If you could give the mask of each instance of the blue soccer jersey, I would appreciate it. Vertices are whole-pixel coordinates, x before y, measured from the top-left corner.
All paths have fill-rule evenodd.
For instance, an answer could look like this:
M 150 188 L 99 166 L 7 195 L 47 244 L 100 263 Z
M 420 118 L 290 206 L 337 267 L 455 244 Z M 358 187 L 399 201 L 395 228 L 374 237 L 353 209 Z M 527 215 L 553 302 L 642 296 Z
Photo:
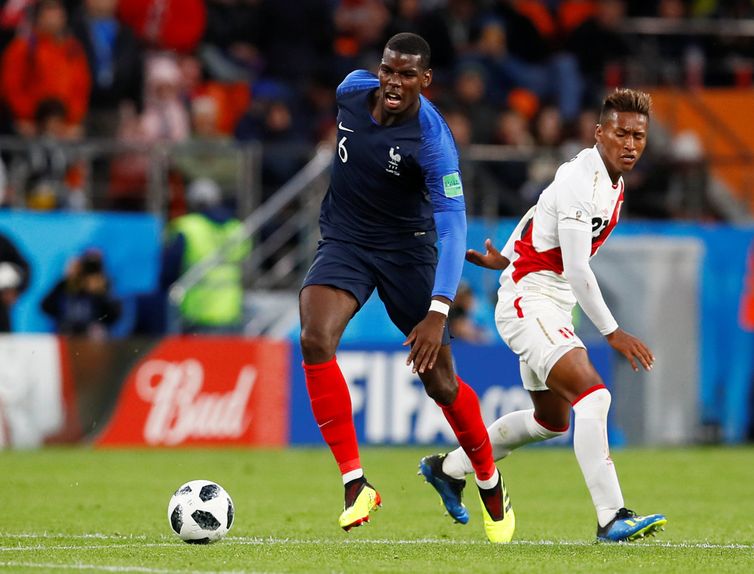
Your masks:
M 360 69 L 348 75 L 337 89 L 338 117 L 337 146 L 329 189 L 323 201 L 320 219 L 321 232 L 324 239 L 334 239 L 379 249 L 402 249 L 437 243 L 434 212 L 465 211 L 457 148 L 447 124 L 432 103 L 422 96 L 419 113 L 415 117 L 396 125 L 382 126 L 371 117 L 370 95 L 380 86 L 376 75 Z

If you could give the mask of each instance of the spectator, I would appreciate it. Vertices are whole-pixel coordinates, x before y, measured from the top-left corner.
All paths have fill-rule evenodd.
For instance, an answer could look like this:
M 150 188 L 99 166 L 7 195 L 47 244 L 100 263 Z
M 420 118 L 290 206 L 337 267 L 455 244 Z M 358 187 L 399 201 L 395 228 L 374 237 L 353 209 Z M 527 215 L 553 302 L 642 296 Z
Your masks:
M 179 306 L 180 331 L 184 333 L 227 333 L 240 332 L 242 327 L 243 309 L 242 263 L 252 247 L 248 239 L 238 244 L 230 242 L 241 233 L 241 223 L 222 204 L 220 187 L 212 180 L 200 179 L 190 184 L 187 194 L 189 213 L 175 219 L 169 224 L 166 244 L 163 255 L 162 285 L 166 290 L 186 271 L 204 259 L 222 250 L 222 258 L 196 284 L 189 287 Z
M 438 10 L 429 10 L 423 7 L 421 0 L 396 0 L 393 7 L 393 13 L 385 34 L 385 41 L 398 32 L 414 32 L 425 38 L 432 48 L 433 82 L 447 83 L 447 74 L 452 71 L 455 61 L 456 55 L 447 20 L 443 16 L 442 12 Z
M 525 203 L 529 205 L 535 203 L 536 199 L 545 187 L 550 183 L 558 168 L 566 158 L 562 157 L 560 148 L 563 138 L 563 123 L 558 109 L 553 106 L 546 106 L 541 108 L 534 122 L 534 134 L 537 146 L 537 152 L 528 163 L 528 169 L 527 180 L 520 192 Z
M 0 233 L 0 333 L 7 333 L 12 331 L 11 311 L 18 298 L 28 287 L 30 276 L 30 265 L 14 244 L 6 235 Z
M 585 82 L 585 95 L 594 101 L 581 102 L 586 107 L 595 107 L 600 101 L 606 87 L 614 87 L 623 83 L 625 60 L 631 53 L 627 40 L 621 32 L 621 26 L 624 22 L 626 6 L 624 0 L 598 0 L 595 13 L 576 27 L 566 39 L 565 47 L 576 56 Z
M 185 180 L 192 181 L 203 178 L 209 179 L 217 183 L 220 187 L 224 198 L 236 196 L 241 165 L 239 152 L 233 145 L 232 139 L 218 132 L 219 107 L 216 100 L 210 96 L 199 96 L 191 101 L 192 134 L 189 140 L 175 149 L 173 156 L 174 165 Z
M 254 79 L 264 67 L 264 58 L 258 47 L 262 35 L 261 0 L 207 0 L 207 24 L 199 55 L 202 61 L 214 79 L 230 82 L 240 81 L 247 82 Z
M 34 138 L 30 140 L 26 156 L 17 157 L 12 165 L 13 179 L 22 183 L 27 206 L 32 209 L 45 210 L 62 208 L 78 211 L 85 209 L 87 205 L 84 189 L 84 165 L 73 156 L 71 148 L 65 144 L 71 138 L 66 126 L 67 111 L 64 103 L 56 99 L 47 99 L 40 102 L 35 113 Z
M 511 109 L 509 110 L 502 110 L 498 115 L 496 120 L 495 131 L 493 138 L 493 143 L 500 145 L 510 146 L 513 150 L 526 153 L 533 152 L 536 141 L 530 130 L 527 120 L 519 111 Z
M 685 130 L 675 135 L 672 141 L 671 154 L 673 171 L 668 188 L 668 201 L 669 215 L 675 219 L 688 219 L 700 221 L 706 218 L 714 219 L 717 214 L 715 206 L 710 204 L 708 189 L 709 185 L 709 176 L 708 161 L 701 138 L 694 131 Z
M 145 105 L 140 120 L 140 135 L 146 142 L 179 142 L 187 139 L 190 132 L 190 120 L 186 105 L 181 96 L 182 80 L 180 70 L 175 59 L 167 54 L 158 54 L 151 57 L 146 63 L 147 74 L 146 78 Z
M 335 92 L 341 78 L 335 78 L 333 72 L 324 68 L 314 75 L 305 92 L 304 103 L 306 107 L 306 129 L 308 134 L 308 141 L 316 143 L 325 140 L 336 131 L 336 115 Z
M 561 156 L 565 161 L 576 156 L 578 152 L 585 148 L 594 145 L 594 133 L 598 120 L 598 113 L 592 109 L 584 109 L 580 113 L 574 126 L 572 126 L 572 132 L 565 140 L 561 146 Z
M 54 321 L 56 332 L 63 335 L 84 336 L 99 340 L 108 339 L 110 329 L 121 315 L 121 303 L 111 292 L 110 280 L 106 272 L 101 251 L 94 249 L 87 249 L 82 255 L 70 261 L 63 277 L 44 298 L 41 304 L 43 311 Z
M 112 137 L 116 134 L 118 116 L 117 111 L 121 102 L 128 101 L 137 107 L 141 107 L 143 86 L 143 54 L 138 41 L 130 28 L 120 23 L 115 16 L 118 0 L 85 0 L 73 22 L 72 29 L 85 50 L 92 80 L 89 111 L 86 118 L 86 135 L 97 137 Z
M 186 142 L 190 133 L 190 123 L 189 114 L 181 92 L 182 80 L 177 61 L 169 54 L 155 54 L 146 62 L 145 106 L 141 116 L 130 103 L 121 104 L 118 134 L 118 139 L 123 143 L 138 146 L 146 144 Z M 111 208 L 119 210 L 143 210 L 145 205 L 147 178 L 152 158 L 148 149 L 144 151 L 134 149 L 115 157 L 111 165 L 110 196 Z M 171 172 L 168 176 L 168 196 L 170 201 L 176 201 L 177 176 Z
M 294 125 L 294 116 L 286 98 L 278 94 L 268 100 L 258 102 L 258 106 L 251 116 L 247 116 L 239 124 L 237 131 L 238 139 L 258 141 L 264 144 L 261 166 L 262 201 L 266 201 L 298 172 L 306 163 L 310 149 L 302 134 L 303 130 Z M 279 215 L 266 221 L 260 231 L 260 239 L 265 240 L 275 234 L 282 224 L 296 213 L 300 208 L 297 202 L 291 202 Z M 296 248 L 299 238 L 294 236 L 280 249 L 262 262 L 262 266 L 266 269 L 272 268 L 292 250 Z
M 171 2 L 164 0 L 129 0 L 118 2 L 118 17 L 135 31 L 138 37 L 142 39 L 152 50 L 190 53 L 195 50 L 204 33 L 206 22 L 206 8 L 203 0 L 183 0 Z
M 452 96 L 454 105 L 460 111 L 468 116 L 471 124 L 471 142 L 483 144 L 490 143 L 494 129 L 496 111 L 495 106 L 491 104 L 487 97 L 487 87 L 488 81 L 487 72 L 483 66 L 478 63 L 467 61 L 459 66 L 455 74 Z
M 499 113 L 496 122 L 496 130 L 493 136 L 493 143 L 506 146 L 510 155 L 506 160 L 492 163 L 489 168 L 498 181 L 498 202 L 499 216 L 514 216 L 524 214 L 529 204 L 524 201 L 519 192 L 528 179 L 528 163 L 535 149 L 535 139 L 531 133 L 526 119 L 518 110 L 509 109 Z
M 576 59 L 569 53 L 553 54 L 541 62 L 530 62 L 512 53 L 508 42 L 509 36 L 508 27 L 503 19 L 496 17 L 487 17 L 481 22 L 473 51 L 465 58 L 479 63 L 487 69 L 489 94 L 493 101 L 506 102 L 511 89 L 519 87 L 534 93 L 542 101 L 552 102 L 557 105 L 563 117 L 568 120 L 575 118 L 581 106 L 582 90 L 582 80 Z
M 236 137 L 240 142 L 257 141 L 265 145 L 262 161 L 262 176 L 263 198 L 266 199 L 292 177 L 304 164 L 309 151 L 306 138 L 306 130 L 302 129 L 294 123 L 295 116 L 290 101 L 292 97 L 289 90 L 274 81 L 256 85 L 255 102 L 236 127 Z
M 508 48 L 511 54 L 517 58 L 530 63 L 544 64 L 551 57 L 555 44 L 557 27 L 552 12 L 539 0 L 495 0 L 493 12 L 505 23 Z
M 39 104 L 43 99 L 56 98 L 65 103 L 67 129 L 73 133 L 79 133 L 88 107 L 91 79 L 84 49 L 76 38 L 69 34 L 67 29 L 66 14 L 59 0 L 40 0 L 34 7 L 31 32 L 27 35 L 19 33 L 3 53 L 0 80 L 2 92 L 15 120 L 17 132 L 30 136 L 33 132 L 33 119 Z
M 383 1 L 379 0 L 337 0 L 333 16 L 336 38 L 334 48 L 344 72 L 349 67 L 374 58 L 378 58 L 382 47 L 381 43 L 385 35 L 387 26 L 390 21 L 390 14 Z
M 447 0 L 447 3 L 443 7 L 439 8 L 439 12 L 448 27 L 456 58 L 464 56 L 472 50 L 473 38 L 475 28 L 480 15 L 481 7 L 481 3 L 477 0 Z
M 466 150 L 472 142 L 472 126 L 468 116 L 460 110 L 451 106 L 440 108 L 450 129 L 460 154 L 460 167 L 464 183 L 464 194 L 467 208 L 470 213 L 487 217 L 497 217 L 499 212 L 497 196 L 499 185 L 491 175 L 488 162 L 480 161 L 470 161 L 466 159 Z

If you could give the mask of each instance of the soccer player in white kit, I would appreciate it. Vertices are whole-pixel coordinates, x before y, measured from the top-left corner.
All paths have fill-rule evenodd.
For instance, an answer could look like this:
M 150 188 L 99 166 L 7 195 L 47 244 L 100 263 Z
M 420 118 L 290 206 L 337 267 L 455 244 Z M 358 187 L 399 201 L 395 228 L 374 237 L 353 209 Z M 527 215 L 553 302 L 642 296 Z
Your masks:
M 551 184 L 542 192 L 535 206 L 522 218 L 501 252 L 486 240 L 486 253 L 468 250 L 467 260 L 481 266 L 502 271 L 495 318 L 501 338 L 520 358 L 520 371 L 524 387 L 528 390 L 535 408 L 506 414 L 488 427 L 495 460 L 499 460 L 520 446 L 560 436 L 569 429 L 571 408 L 575 419 L 573 438 L 574 451 L 596 509 L 598 541 L 632 541 L 661 529 L 668 520 L 661 514 L 641 516 L 625 508 L 622 493 L 610 454 L 607 436 L 607 416 L 612 396 L 591 363 L 583 343 L 575 333 L 571 313 L 576 302 L 610 344 L 630 362 L 634 370 L 652 368 L 654 357 L 650 349 L 640 340 L 621 329 L 605 303 L 589 262 L 618 222 L 624 191 L 623 172 L 632 170 L 646 146 L 651 99 L 647 93 L 619 88 L 605 98 L 595 133 L 596 144 L 560 166 Z M 450 515 L 460 523 L 469 521 L 461 499 L 465 475 L 473 470 L 462 448 L 452 452 L 424 457 L 420 463 L 420 473 L 438 491 Z

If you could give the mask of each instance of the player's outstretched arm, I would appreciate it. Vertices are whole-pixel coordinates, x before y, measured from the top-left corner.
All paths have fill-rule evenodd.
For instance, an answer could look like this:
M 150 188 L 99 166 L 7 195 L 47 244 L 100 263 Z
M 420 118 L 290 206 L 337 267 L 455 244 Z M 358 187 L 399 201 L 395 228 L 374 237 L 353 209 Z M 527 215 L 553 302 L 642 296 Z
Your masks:
M 654 362 L 655 358 L 652 352 L 646 344 L 638 338 L 619 328 L 606 336 L 606 339 L 613 349 L 622 354 L 630 363 L 634 371 L 639 371 L 637 361 L 641 364 L 645 370 L 650 371 Z
M 472 249 L 467 250 L 465 257 L 467 261 L 475 265 L 486 268 L 503 271 L 510 263 L 509 259 L 502 255 L 500 251 L 493 245 L 492 241 L 489 238 L 485 240 L 485 253 Z

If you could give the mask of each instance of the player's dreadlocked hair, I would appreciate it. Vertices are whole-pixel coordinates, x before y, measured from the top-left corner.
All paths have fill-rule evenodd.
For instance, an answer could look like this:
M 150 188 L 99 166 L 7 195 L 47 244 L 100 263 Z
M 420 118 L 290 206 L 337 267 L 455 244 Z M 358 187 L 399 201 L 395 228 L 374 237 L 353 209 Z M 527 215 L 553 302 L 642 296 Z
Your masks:
M 431 52 L 429 44 L 419 35 L 412 33 L 398 33 L 388 40 L 384 48 L 405 54 L 416 55 L 420 56 L 420 64 L 425 70 L 430 68 Z
M 651 95 L 641 91 L 625 88 L 617 88 L 612 93 L 605 97 L 600 115 L 600 123 L 602 123 L 605 116 L 612 111 L 623 112 L 635 112 L 649 117 L 651 105 Z

